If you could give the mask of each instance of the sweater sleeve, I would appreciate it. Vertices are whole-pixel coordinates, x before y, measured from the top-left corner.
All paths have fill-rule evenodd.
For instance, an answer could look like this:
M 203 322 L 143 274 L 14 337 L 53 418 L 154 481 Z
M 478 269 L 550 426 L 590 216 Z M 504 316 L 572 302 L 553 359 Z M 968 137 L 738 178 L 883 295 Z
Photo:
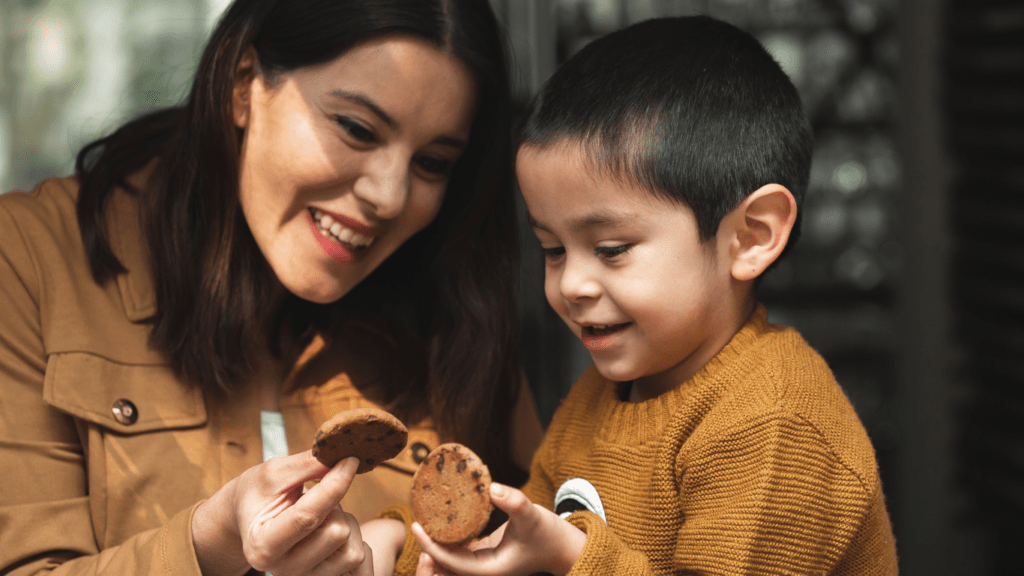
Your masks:
M 42 392 L 47 360 L 40 319 L 40 293 L 44 289 L 39 279 L 39 264 L 19 229 L 21 221 L 9 210 L 7 202 L 0 202 L 0 381 L 0 465 L 4 482 L 0 494 L 0 573 L 21 576 L 46 572 L 55 575 L 200 574 L 191 539 L 191 508 L 170 517 L 163 526 L 137 535 L 118 545 L 99 551 L 92 521 L 83 446 L 73 419 L 43 402 Z
M 808 422 L 793 414 L 767 414 L 754 421 L 743 422 L 697 447 L 691 454 L 681 454 L 680 503 L 684 516 L 677 542 L 674 564 L 676 572 L 704 574 L 799 573 L 834 574 L 843 557 L 857 556 L 858 535 L 879 511 L 876 502 L 882 497 L 879 483 L 856 475 Z M 874 568 L 859 563 L 857 574 L 895 574 L 895 558 L 890 571 L 888 561 L 873 561 Z
M 636 576 L 656 574 L 647 558 L 643 553 L 629 548 L 605 523 L 599 516 L 590 512 L 575 512 L 567 518 L 569 522 L 587 534 L 587 540 L 579 560 L 575 563 L 567 576 L 604 575 L 615 575 Z

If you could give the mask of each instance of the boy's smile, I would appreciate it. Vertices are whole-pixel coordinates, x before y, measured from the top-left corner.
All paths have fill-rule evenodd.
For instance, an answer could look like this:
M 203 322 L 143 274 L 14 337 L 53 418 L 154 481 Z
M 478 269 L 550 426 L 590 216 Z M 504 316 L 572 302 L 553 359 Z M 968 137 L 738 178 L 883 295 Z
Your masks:
M 654 397 L 681 384 L 706 364 L 730 339 L 745 318 L 737 320 L 734 313 L 737 291 L 731 275 L 728 243 L 716 238 L 701 244 L 694 215 L 688 207 L 663 199 L 596 169 L 577 145 L 557 144 L 542 148 L 526 146 L 517 154 L 517 174 L 533 228 L 545 253 L 545 292 L 549 303 L 590 352 L 596 366 L 603 376 L 615 381 L 634 381 L 630 399 L 639 400 Z

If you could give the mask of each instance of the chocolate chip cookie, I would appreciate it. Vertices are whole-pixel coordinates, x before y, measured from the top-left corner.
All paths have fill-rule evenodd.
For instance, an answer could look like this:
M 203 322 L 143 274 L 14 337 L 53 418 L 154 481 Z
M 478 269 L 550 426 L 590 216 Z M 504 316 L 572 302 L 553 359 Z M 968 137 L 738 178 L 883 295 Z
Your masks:
M 408 438 L 408 431 L 405 425 L 394 416 L 386 411 L 372 408 L 359 408 L 341 412 L 322 424 L 317 432 L 312 450 L 313 456 L 326 466 L 332 467 L 338 462 L 351 456 L 357 457 L 360 463 L 356 473 L 369 472 L 379 464 L 396 456 L 405 448 Z
M 447 443 L 439 446 L 428 455 L 414 476 L 411 500 L 416 519 L 432 539 L 441 544 L 457 544 L 465 542 L 478 535 L 487 524 L 493 507 L 490 498 L 491 477 L 487 466 L 469 448 L 457 443 Z

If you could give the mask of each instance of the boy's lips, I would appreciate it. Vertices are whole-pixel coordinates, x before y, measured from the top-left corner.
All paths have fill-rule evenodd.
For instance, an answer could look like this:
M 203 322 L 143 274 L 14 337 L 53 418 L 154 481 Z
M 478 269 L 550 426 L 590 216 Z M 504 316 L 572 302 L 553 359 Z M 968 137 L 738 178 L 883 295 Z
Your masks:
M 581 339 L 585 347 L 589 350 L 600 350 L 608 347 L 612 345 L 620 334 L 632 323 L 630 321 L 625 323 L 605 325 L 581 325 Z

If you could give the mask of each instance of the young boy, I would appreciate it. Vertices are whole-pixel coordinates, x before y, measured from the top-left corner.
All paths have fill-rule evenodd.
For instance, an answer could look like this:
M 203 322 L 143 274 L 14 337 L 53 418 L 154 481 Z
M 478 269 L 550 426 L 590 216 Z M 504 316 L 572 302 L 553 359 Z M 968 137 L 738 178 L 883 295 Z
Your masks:
M 459 574 L 526 574 L 539 571 L 561 574 L 896 574 L 895 546 L 872 446 L 856 414 L 822 358 L 793 329 L 769 324 L 754 295 L 758 279 L 786 250 L 797 229 L 798 207 L 807 187 L 812 137 L 798 94 L 783 72 L 752 36 L 706 16 L 646 21 L 591 43 L 558 70 L 531 105 L 515 166 L 532 225 L 546 255 L 546 299 L 591 353 L 595 365 L 580 378 L 554 416 L 523 491 L 495 485 L 492 500 L 511 517 L 502 528 L 466 549 L 446 549 L 432 542 L 417 525 L 412 531 L 424 552 L 417 573 L 427 575 L 439 566 Z

